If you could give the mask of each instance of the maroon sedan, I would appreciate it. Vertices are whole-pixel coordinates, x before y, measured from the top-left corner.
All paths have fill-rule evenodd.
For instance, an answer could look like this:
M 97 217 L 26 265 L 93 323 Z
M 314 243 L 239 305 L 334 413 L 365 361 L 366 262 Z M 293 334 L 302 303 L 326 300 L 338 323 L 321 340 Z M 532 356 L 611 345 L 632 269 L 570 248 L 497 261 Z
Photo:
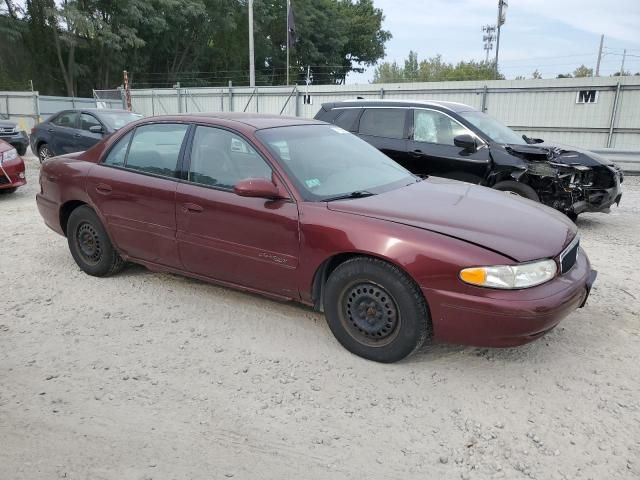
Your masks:
M 67 237 L 70 250 L 79 267 L 92 276 L 106 276 L 119 271 L 126 260 L 139 263 L 155 271 L 173 272 L 286 300 L 294 300 L 324 311 L 333 334 L 351 352 L 375 361 L 392 362 L 404 358 L 429 340 L 485 346 L 514 346 L 536 339 L 585 302 L 596 275 L 579 243 L 575 225 L 554 209 L 480 186 L 440 179 L 421 180 L 360 139 L 335 126 L 316 121 L 272 116 L 220 114 L 149 118 L 127 126 L 85 152 L 48 159 L 42 167 L 37 205 L 48 227 Z
M 15 192 L 17 188 L 26 184 L 25 169 L 24 163 L 13 146 L 0 139 L 0 194 L 5 193 L 11 193 Z

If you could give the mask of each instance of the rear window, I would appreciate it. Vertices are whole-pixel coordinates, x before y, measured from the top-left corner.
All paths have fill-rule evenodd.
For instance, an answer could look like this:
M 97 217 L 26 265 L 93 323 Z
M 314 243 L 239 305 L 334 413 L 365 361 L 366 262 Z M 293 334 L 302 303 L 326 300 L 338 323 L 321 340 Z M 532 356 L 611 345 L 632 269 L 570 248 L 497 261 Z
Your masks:
M 366 109 L 363 114 L 360 120 L 359 133 L 365 135 L 389 138 L 400 139 L 404 138 L 406 115 L 406 110 L 400 109 L 382 108 L 376 109 Z
M 180 124 L 154 124 L 139 126 L 135 131 L 126 159 L 126 168 L 162 176 L 177 177 L 177 163 L 184 138 L 188 129 L 188 125 Z

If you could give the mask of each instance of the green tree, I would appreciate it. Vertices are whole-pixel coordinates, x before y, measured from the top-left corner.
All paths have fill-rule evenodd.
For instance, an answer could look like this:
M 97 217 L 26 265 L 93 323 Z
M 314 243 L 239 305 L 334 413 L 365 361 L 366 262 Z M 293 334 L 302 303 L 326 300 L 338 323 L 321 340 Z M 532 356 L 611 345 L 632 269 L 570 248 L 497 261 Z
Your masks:
M 579 67 L 575 69 L 573 73 L 573 77 L 577 78 L 586 77 L 592 77 L 593 75 L 593 70 L 594 69 L 586 67 L 584 64 Z
M 541 79 L 543 78 L 537 68 L 532 74 L 532 79 Z

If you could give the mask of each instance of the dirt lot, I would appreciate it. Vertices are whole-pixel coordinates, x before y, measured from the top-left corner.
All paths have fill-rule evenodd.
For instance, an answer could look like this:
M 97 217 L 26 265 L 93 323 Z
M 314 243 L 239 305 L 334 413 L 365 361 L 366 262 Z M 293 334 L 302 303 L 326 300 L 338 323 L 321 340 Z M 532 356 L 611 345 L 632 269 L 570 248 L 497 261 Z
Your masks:
M 334 340 L 322 316 L 302 307 L 280 303 L 172 275 L 154 274 L 134 265 L 112 279 L 96 279 L 83 274 L 74 264 L 64 239 L 45 228 L 33 201 L 37 188 L 38 162 L 28 159 L 28 186 L 9 196 L 0 196 L 2 283 L 0 306 L 0 479 L 168 479 L 401 478 L 454 479 L 521 478 L 556 479 L 640 479 L 640 288 L 640 178 L 627 178 L 622 206 L 609 215 L 586 215 L 578 221 L 584 245 L 600 274 L 587 307 L 573 314 L 545 338 L 522 348 L 499 350 L 432 345 L 406 361 L 391 366 L 372 363 L 349 354 Z

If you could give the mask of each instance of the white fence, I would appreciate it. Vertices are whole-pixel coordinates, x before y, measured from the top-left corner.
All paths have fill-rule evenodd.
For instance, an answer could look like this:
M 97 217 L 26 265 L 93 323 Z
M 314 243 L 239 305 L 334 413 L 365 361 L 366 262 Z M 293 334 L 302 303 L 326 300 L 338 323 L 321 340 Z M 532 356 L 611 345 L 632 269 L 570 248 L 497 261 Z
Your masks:
M 309 87 L 313 105 L 304 104 L 305 87 L 296 86 L 284 87 L 262 87 L 188 88 L 145 90 L 131 90 L 133 111 L 149 116 L 182 113 L 195 113 L 241 111 L 313 117 L 324 102 L 346 100 L 360 97 L 370 99 L 389 99 L 444 100 L 464 103 L 486 112 L 520 132 L 547 140 L 587 148 L 610 148 L 640 151 L 640 77 L 599 77 L 570 79 L 415 83 L 405 84 L 330 85 Z M 0 118 L 14 118 L 27 130 L 36 122 L 57 111 L 68 108 L 94 107 L 98 105 L 95 99 L 39 96 L 36 92 L 0 92 Z M 104 99 L 102 105 L 114 108 L 122 108 L 121 99 Z

